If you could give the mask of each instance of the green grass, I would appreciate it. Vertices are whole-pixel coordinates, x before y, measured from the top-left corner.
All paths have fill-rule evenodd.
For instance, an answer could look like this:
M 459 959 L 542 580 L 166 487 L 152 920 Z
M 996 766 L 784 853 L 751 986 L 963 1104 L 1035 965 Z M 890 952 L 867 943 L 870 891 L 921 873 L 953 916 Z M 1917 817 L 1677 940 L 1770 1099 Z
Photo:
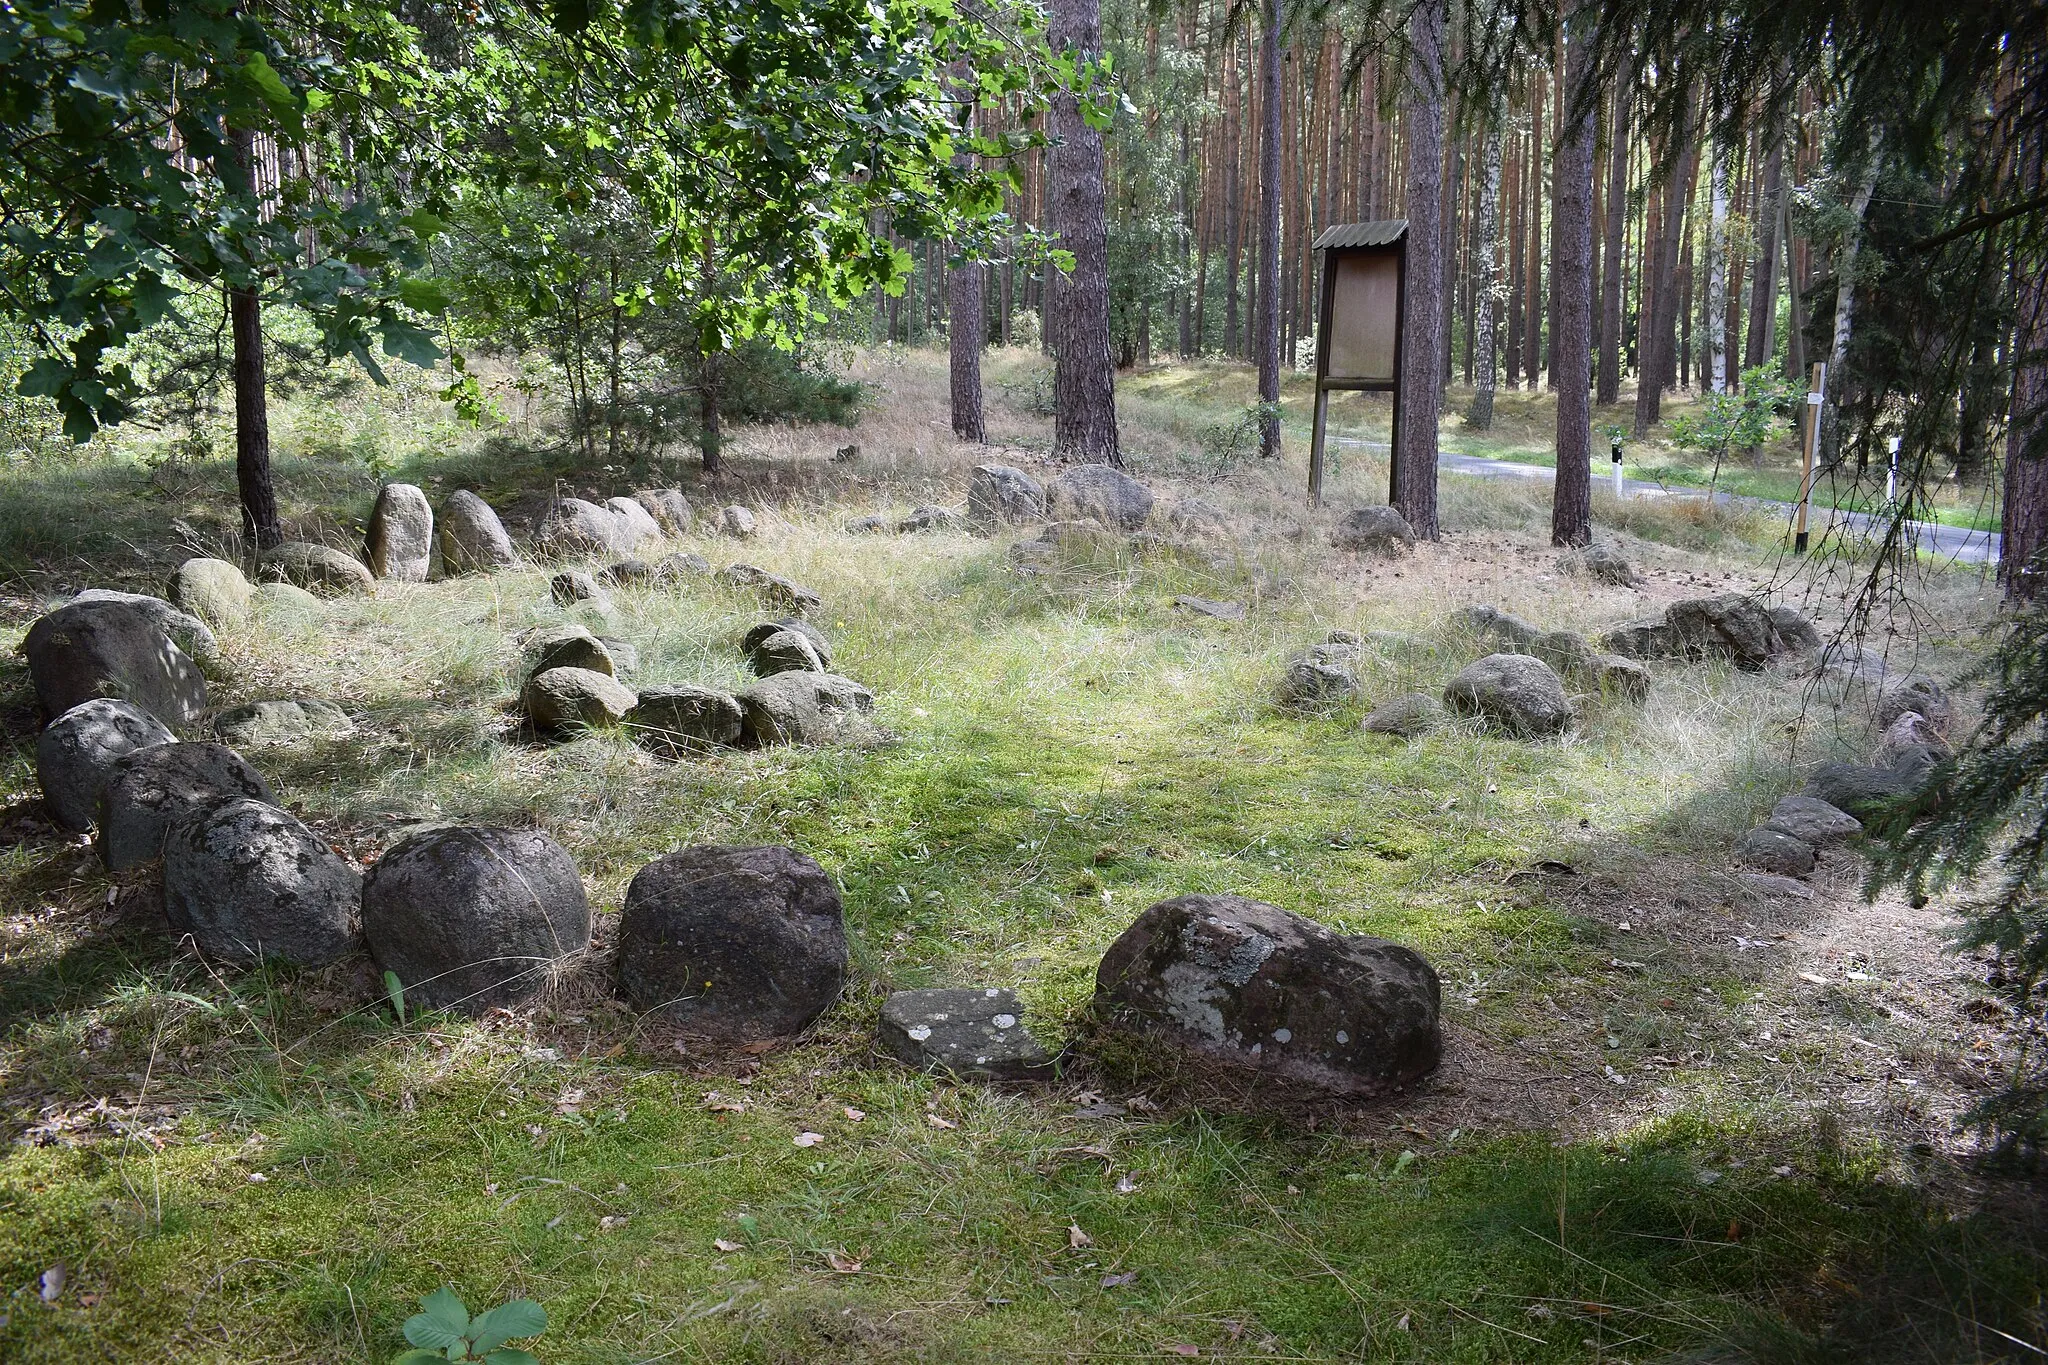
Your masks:
M 864 749 L 759 751 L 666 765 L 610 734 L 549 748 L 519 742 L 510 712 L 520 629 L 553 618 L 542 569 L 405 588 L 227 632 L 219 697 L 325 695 L 360 713 L 355 738 L 250 755 L 316 829 L 364 857 L 422 818 L 539 824 L 577 857 L 607 940 L 626 881 L 652 857 L 691 842 L 784 842 L 816 858 L 841 885 L 857 972 L 848 996 L 806 1040 L 759 1055 L 697 1054 L 609 1002 L 602 951 L 521 1016 L 394 1024 L 364 959 L 312 974 L 209 970 L 150 927 L 147 885 L 102 877 L 79 847 L 33 838 L 0 854 L 0 1111 L 23 1140 L 0 1161 L 0 1358 L 26 1360 L 388 1359 L 419 1296 L 447 1282 L 475 1309 L 521 1294 L 548 1307 L 547 1362 L 1133 1359 L 1572 1361 L 1739 1351 L 1771 1359 L 2001 1359 L 1999 1331 L 2038 1340 L 2042 1261 L 2028 1231 L 1952 1197 L 1952 1166 L 1901 1141 L 1926 1125 L 1909 1098 L 1857 1125 L 1800 1090 L 1861 1064 L 1847 1043 L 1766 1055 L 1741 1041 L 1786 996 L 1784 965 L 1683 931 L 1760 914 L 1723 873 L 1726 843 L 1786 788 L 1786 727 L 1849 750 L 1781 679 L 1661 665 L 1646 709 L 1591 702 L 1577 737 L 1529 746 L 1454 727 L 1409 744 L 1360 733 L 1355 710 L 1307 722 L 1277 713 L 1269 691 L 1287 656 L 1334 626 L 1405 631 L 1369 664 L 1372 695 L 1438 689 L 1475 648 L 1440 628 L 1443 609 L 1497 572 L 1515 609 L 1583 628 L 1633 613 L 1629 595 L 1549 576 L 1541 510 L 1493 488 L 1446 481 L 1447 519 L 1476 536 L 1368 576 L 1281 532 L 1298 471 L 1238 471 L 1208 490 L 1258 527 L 1219 568 L 1179 552 L 1108 558 L 1033 580 L 1006 571 L 1003 540 L 840 536 L 850 504 L 894 506 L 959 482 L 959 467 L 906 449 L 929 436 L 930 361 L 908 360 L 863 444 L 866 484 L 831 486 L 820 464 L 738 454 L 736 481 L 692 497 L 774 496 L 780 513 L 743 556 L 818 588 L 841 670 L 873 687 L 894 742 Z M 1428 1088 L 1376 1105 L 1341 1105 L 1173 1068 L 1094 1033 L 1087 1009 L 1100 952 L 1148 903 L 1188 891 L 1232 891 L 1419 947 L 1443 973 L 1452 1065 Z M 1040 1034 L 1076 1045 L 1059 1085 L 1012 1092 L 912 1075 L 872 1050 L 878 1001 L 892 987 L 973 982 L 1017 987 Z M 712 585 L 623 592 L 605 630 L 640 645 L 639 681 L 742 682 L 735 646 L 759 604 Z M 302 524 L 341 535 L 375 486 L 365 469 L 309 451 L 280 471 Z M 1640 554 L 1686 573 L 1753 566 L 1757 541 L 1642 509 Z M 1134 396 L 1135 444 L 1153 474 L 1194 465 L 1189 398 Z M 133 528 L 136 567 L 154 565 L 153 504 L 118 464 L 76 476 L 106 525 Z M 489 471 L 508 489 L 548 464 L 461 451 L 413 458 L 418 477 Z M 1177 614 L 1176 593 L 1256 601 L 1241 625 Z M 189 515 L 222 515 L 229 482 L 204 468 L 180 496 Z M 1540 857 L 1574 862 L 1584 890 L 1512 875 Z M 1898 1041 L 1915 1022 L 1867 1018 L 1862 1037 Z M 1073 1117 L 1095 1095 L 1126 1104 L 1122 1118 Z M 51 1304 L 33 1286 L 59 1261 L 70 1280 Z M 34 775 L 18 753 L 5 779 L 20 798 Z M 1364 461 L 1342 473 L 1346 492 L 1381 477 Z M 62 541 L 13 551 L 27 564 L 64 552 Z

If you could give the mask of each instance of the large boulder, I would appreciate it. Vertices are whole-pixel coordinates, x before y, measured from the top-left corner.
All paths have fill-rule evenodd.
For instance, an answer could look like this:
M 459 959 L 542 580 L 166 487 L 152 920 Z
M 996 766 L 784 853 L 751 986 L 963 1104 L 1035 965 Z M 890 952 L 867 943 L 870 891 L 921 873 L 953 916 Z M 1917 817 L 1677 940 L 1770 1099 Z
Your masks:
M 555 668 L 568 667 L 589 670 L 617 678 L 622 671 L 609 647 L 585 627 L 571 622 L 535 629 L 523 638 L 524 672 L 529 678 Z
M 649 514 L 663 535 L 678 536 L 688 533 L 695 519 L 693 509 L 680 489 L 637 490 L 632 496 Z
M 1100 464 L 1074 466 L 1061 473 L 1046 490 L 1047 515 L 1064 520 L 1092 519 L 1110 529 L 1128 533 L 1142 529 L 1150 517 L 1154 502 L 1153 494 L 1144 484 L 1109 466 Z
M 757 676 L 765 677 L 792 671 L 827 672 L 829 667 L 819 656 L 807 634 L 783 628 L 757 641 L 747 652 L 748 664 Z
M 1517 738 L 1536 738 L 1557 734 L 1569 728 L 1575 716 L 1557 674 L 1542 660 L 1526 654 L 1492 654 L 1466 667 L 1446 686 L 1443 696 L 1446 706 L 1460 715 L 1475 716 Z
M 1343 515 L 1332 530 L 1330 541 L 1336 549 L 1382 555 L 1397 555 L 1413 547 L 1416 537 L 1408 522 L 1397 509 L 1383 504 L 1354 508 Z
M 1450 625 L 1480 639 L 1506 646 L 1512 652 L 1530 652 L 1532 645 L 1545 634 L 1540 628 L 1520 617 L 1487 604 L 1477 604 L 1460 608 L 1451 614 Z
M 536 732 L 547 735 L 567 735 L 620 724 L 636 705 L 637 696 L 609 674 L 577 667 L 553 667 L 530 677 L 521 691 L 521 706 Z
M 829 673 L 787 672 L 764 678 L 738 694 L 736 699 L 743 710 L 745 740 L 755 746 L 786 744 L 822 745 L 863 742 L 877 734 L 869 717 L 875 704 L 872 693 L 848 678 Z
M 1862 823 L 1843 810 L 1815 797 L 1791 794 L 1778 802 L 1765 822 L 1765 827 L 1775 829 L 1815 846 L 1843 842 L 1862 834 Z
M 1785 647 L 1801 651 L 1818 651 L 1823 642 L 1815 625 L 1794 607 L 1781 604 L 1766 608 L 1781 642 Z
M 160 858 L 168 832 L 180 822 L 232 800 L 249 797 L 275 806 L 277 798 L 265 778 L 232 750 L 214 743 L 180 743 L 148 747 L 125 754 L 112 763 L 99 804 L 97 848 L 107 870 L 117 872 L 144 865 Z
M 1561 675 L 1590 675 L 1595 672 L 1599 655 L 1582 635 L 1567 629 L 1540 632 L 1523 650 L 1509 652 L 1526 652 L 1546 662 Z
M 251 613 L 254 588 L 238 566 L 225 560 L 203 557 L 186 560 L 173 575 L 167 590 L 170 601 L 178 608 L 216 626 L 238 623 L 246 620 Z
M 146 614 L 156 626 L 205 671 L 216 671 L 224 662 L 215 635 L 205 621 L 161 598 L 109 589 L 93 588 L 78 592 L 67 605 L 118 603 L 132 606 Z
M 623 717 L 623 726 L 634 741 L 659 757 L 675 759 L 713 749 L 738 745 L 744 736 L 744 713 L 737 698 L 713 689 L 687 685 L 659 685 L 640 690 L 636 703 Z
M 1800 877 L 1810 873 L 1816 864 L 1816 850 L 1812 844 L 1769 823 L 1749 830 L 1735 843 L 1734 856 L 1738 862 L 1761 871 L 1783 876 Z
M 1260 901 L 1227 895 L 1191 895 L 1160 902 L 1147 909 L 1107 950 L 1098 968 L 1094 1008 L 1104 1024 L 1146 1033 L 1204 1057 L 1278 1075 L 1346 1095 L 1371 1095 L 1402 1088 L 1432 1071 L 1441 1060 L 1440 985 L 1436 971 L 1414 950 L 1366 935 L 1342 936 L 1312 921 Z
M 479 496 L 469 490 L 459 490 L 449 496 L 441 512 L 439 538 L 444 572 L 452 574 L 493 571 L 512 568 L 518 564 L 518 557 L 511 540 L 496 512 Z
M 1014 467 L 997 464 L 985 464 L 976 467 L 970 474 L 968 492 L 968 517 L 971 524 L 982 529 L 1011 524 L 1030 524 L 1044 519 L 1046 505 L 1046 490 L 1036 479 Z
M 733 563 L 718 571 L 717 579 L 729 587 L 751 589 L 770 607 L 800 615 L 823 604 L 821 597 L 810 588 L 751 564 Z
M 607 508 L 582 499 L 570 497 L 554 499 L 547 508 L 536 530 L 536 540 L 550 553 L 558 555 L 603 555 L 618 556 L 630 553 L 635 546 L 624 523 Z
M 381 487 L 368 525 L 367 546 L 370 569 L 377 578 L 421 583 L 427 579 L 434 541 L 434 516 L 425 492 L 412 484 L 392 483 Z
M 636 499 L 627 497 L 612 497 L 603 504 L 619 524 L 628 542 L 626 548 L 630 551 L 643 541 L 660 539 L 662 535 L 661 527 L 649 510 Z
M 100 799 L 118 759 L 139 749 L 178 742 L 176 737 L 157 717 L 123 700 L 100 698 L 83 701 L 53 721 L 36 739 L 37 775 L 49 813 L 60 828 L 79 833 L 90 829 L 97 818 Z
M 298 745 L 317 738 L 333 738 L 351 734 L 355 726 L 345 711 L 330 701 L 308 698 L 257 701 L 227 710 L 214 718 L 214 733 L 223 743 L 239 748 Z
M 1000 987 L 905 990 L 890 994 L 881 1008 L 876 1037 L 883 1051 L 917 1069 L 971 1079 L 1022 1081 L 1050 1077 L 1055 1060 L 1022 1023 L 1022 1008 L 1013 991 Z
M 1639 661 L 1615 654 L 1600 654 L 1593 657 L 1588 673 L 1604 695 L 1638 704 L 1648 701 L 1653 677 L 1648 667 Z
M 396 975 L 409 1005 L 477 1013 L 518 1003 L 539 990 L 556 964 L 588 947 L 591 910 L 574 860 L 554 841 L 540 831 L 452 826 L 416 834 L 386 852 L 363 880 L 362 929 L 378 968 Z
M 1617 549 L 1604 543 L 1596 543 L 1577 551 L 1568 551 L 1559 560 L 1560 566 L 1571 572 L 1582 573 L 1598 581 L 1616 586 L 1634 586 L 1639 579 L 1633 568 Z
M 1798 795 L 1816 798 L 1866 822 L 1895 805 L 1918 795 L 1924 784 L 1924 776 L 1893 768 L 1829 762 L 1816 768 Z
M 1441 724 L 1445 715 L 1445 708 L 1437 698 L 1423 693 L 1412 693 L 1396 697 L 1374 709 L 1362 721 L 1361 728 L 1368 732 L 1408 738 L 1423 734 Z
M 44 615 L 32 624 L 21 646 L 39 700 L 47 716 L 57 717 L 84 701 L 103 696 L 129 701 L 171 727 L 190 723 L 207 705 L 206 681 L 198 664 L 165 633 L 152 611 L 121 601 L 75 602 Z
M 294 816 L 272 805 L 246 798 L 227 801 L 178 824 L 167 836 L 163 854 L 164 911 L 175 931 L 190 935 L 204 957 L 238 961 L 274 960 L 305 967 L 321 967 L 341 957 L 352 946 L 360 904 L 361 874 Z
M 838 999 L 847 972 L 848 950 L 840 898 L 833 878 L 811 859 L 786 847 L 690 847 L 658 859 L 637 873 L 627 889 L 618 930 L 618 977 L 622 996 L 638 1011 L 658 1015 L 689 1034 L 725 1042 L 746 1042 L 800 1033 Z
M 778 633 L 792 631 L 800 635 L 806 640 L 821 663 L 829 670 L 833 655 L 832 646 L 823 633 L 807 622 L 798 617 L 785 617 L 760 623 L 751 628 L 741 641 L 741 654 L 751 657 L 761 644 Z
M 258 567 L 267 577 L 288 583 L 319 596 L 367 595 L 374 593 L 375 579 L 368 567 L 355 557 L 333 547 L 309 542 L 287 542 L 261 554 Z
M 1737 592 L 1714 597 L 1680 600 L 1666 608 L 1665 619 L 1677 652 L 1688 658 L 1727 658 L 1742 670 L 1760 670 L 1784 649 L 1769 609 L 1754 598 Z
M 1600 643 L 1605 650 L 1617 656 L 1638 660 L 1660 659 L 1674 657 L 1679 653 L 1676 637 L 1667 621 L 1662 616 L 1627 622 L 1611 629 L 1601 636 Z

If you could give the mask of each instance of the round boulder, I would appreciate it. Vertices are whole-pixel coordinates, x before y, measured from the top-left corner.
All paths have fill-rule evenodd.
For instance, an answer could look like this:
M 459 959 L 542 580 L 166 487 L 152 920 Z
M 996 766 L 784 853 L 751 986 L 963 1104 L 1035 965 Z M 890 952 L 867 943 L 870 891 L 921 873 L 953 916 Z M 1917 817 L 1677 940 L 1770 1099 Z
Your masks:
M 1792 795 L 1779 800 L 1764 825 L 1816 846 L 1842 842 L 1856 837 L 1862 833 L 1862 823 L 1846 812 L 1820 799 L 1808 796 Z
M 1813 845 L 1781 829 L 1765 824 L 1752 829 L 1743 835 L 1734 846 L 1734 856 L 1738 862 L 1764 872 L 1791 877 L 1801 877 L 1811 872 L 1817 863 L 1816 851 Z
M 1331 545 L 1341 550 L 1387 555 L 1399 554 L 1413 547 L 1416 538 L 1412 529 L 1399 511 L 1391 506 L 1375 505 L 1353 509 L 1340 518 L 1331 535 Z
M 823 745 L 862 742 L 876 733 L 867 718 L 874 708 L 873 694 L 848 678 L 823 672 L 786 672 L 767 677 L 738 694 L 736 699 L 743 710 L 745 739 L 754 746 L 789 744 Z
M 181 743 L 147 747 L 124 755 L 113 762 L 99 803 L 97 848 L 107 870 L 117 872 L 144 865 L 161 857 L 167 834 L 178 823 L 232 800 L 249 797 L 274 806 L 277 798 L 264 777 L 232 750 L 214 743 Z
M 266 575 L 320 596 L 367 595 L 374 593 L 375 580 L 369 568 L 356 558 L 330 546 L 306 542 L 288 542 L 263 553 L 258 565 Z
M 785 629 L 770 633 L 746 652 L 748 663 L 757 676 L 765 677 L 792 671 L 827 672 L 827 666 L 817 653 L 806 633 Z
M 170 601 L 179 608 L 213 625 L 223 625 L 245 621 L 252 611 L 253 586 L 237 565 L 217 558 L 196 558 L 185 561 L 174 574 L 167 590 Z
M 630 713 L 637 701 L 636 695 L 608 674 L 576 667 L 555 667 L 533 675 L 522 689 L 521 704 L 534 729 L 542 734 L 563 735 L 619 724 Z
M 659 540 L 662 534 L 661 527 L 647 508 L 634 498 L 624 497 L 611 497 L 604 505 L 619 524 L 627 540 L 629 550 L 645 540 Z
M 409 1004 L 481 1014 L 490 1008 L 515 1004 L 539 990 L 552 966 L 589 945 L 590 910 L 578 870 L 568 854 L 550 837 L 537 831 L 455 826 L 413 835 L 385 853 L 363 880 L 362 929 L 378 968 L 396 974 Z
M 1021 470 L 1001 464 L 985 464 L 976 467 L 970 474 L 968 493 L 968 519 L 975 527 L 986 528 L 1009 524 L 1026 524 L 1042 520 L 1045 514 L 1046 494 L 1042 484 Z
M 293 815 L 258 800 L 236 798 L 179 823 L 167 836 L 163 856 L 164 909 L 173 929 L 190 936 L 205 957 L 238 961 L 275 960 L 305 967 L 321 967 L 341 957 L 352 945 L 360 902 L 361 874 Z
M 1444 688 L 1443 702 L 1456 714 L 1477 717 L 1517 738 L 1537 738 L 1561 733 L 1573 724 L 1573 712 L 1557 674 L 1539 658 L 1518 654 L 1492 654 L 1466 667 Z
M 161 598 L 107 589 L 94 588 L 81 591 L 67 605 L 118 603 L 132 606 L 146 614 L 162 632 L 209 674 L 216 671 L 223 662 L 214 633 L 204 621 Z
M 719 529 L 722 534 L 739 539 L 750 538 L 756 534 L 757 524 L 754 514 L 747 508 L 737 505 L 729 505 L 721 509 L 719 516 Z
M 1046 509 L 1049 516 L 1065 520 L 1092 519 L 1109 528 L 1128 533 L 1142 529 L 1151 516 L 1155 497 L 1143 483 L 1105 464 L 1086 464 L 1067 469 L 1046 489 Z
M 537 629 L 524 637 L 525 671 L 529 678 L 552 669 L 566 667 L 584 669 L 615 677 L 622 671 L 610 648 L 598 637 L 581 625 L 566 623 Z
M 67 711 L 42 731 L 36 743 L 37 774 L 48 810 L 59 827 L 77 833 L 90 829 L 97 817 L 100 799 L 117 759 L 141 749 L 178 742 L 176 736 L 153 715 L 125 701 L 101 698 L 85 701 Z
M 1648 667 L 1639 661 L 1614 654 L 1600 654 L 1592 657 L 1588 668 L 1603 694 L 1639 704 L 1647 701 L 1652 687 L 1652 676 Z
M 813 860 L 785 847 L 703 847 L 672 852 L 641 869 L 627 889 L 618 931 L 618 973 L 622 996 L 638 1010 L 659 1015 L 688 1033 L 725 1042 L 741 1042 L 792 1035 L 804 1029 L 837 1000 L 846 975 L 848 954 L 840 897 L 832 878 Z
M 1918 713 L 1935 732 L 1945 731 L 1952 718 L 1952 703 L 1939 683 L 1923 673 L 1894 673 L 1886 676 L 1879 686 L 1874 707 L 1874 720 L 1879 727 L 1889 728 L 1904 714 Z
M 602 610 L 609 606 L 609 597 L 591 574 L 582 570 L 567 570 L 553 576 L 550 582 L 551 598 L 557 606 L 567 607 L 588 601 Z
M 830 643 L 821 631 L 807 622 L 793 616 L 779 619 L 760 623 L 751 628 L 741 642 L 741 654 L 750 656 L 765 641 L 775 634 L 786 631 L 793 631 L 804 637 L 821 663 L 829 670 L 833 655 Z
M 1342 936 L 1315 922 L 1266 903 L 1230 895 L 1191 895 L 1160 902 L 1147 909 L 1107 950 L 1097 970 L 1096 1014 L 1107 1026 L 1141 1032 L 1202 1057 L 1278 1075 L 1348 1096 L 1380 1094 L 1409 1085 L 1434 1069 L 1441 1060 L 1440 985 L 1436 971 L 1415 951 L 1368 935 Z
M 425 492 L 412 484 L 392 483 L 381 487 L 368 525 L 367 544 L 370 569 L 377 578 L 422 583 L 427 578 L 434 540 L 434 516 Z
M 103 696 L 127 700 L 171 727 L 191 722 L 207 707 L 206 681 L 198 665 L 163 629 L 156 615 L 148 609 L 123 601 L 74 602 L 42 616 L 31 626 L 21 646 L 39 700 L 48 716 L 57 717 L 84 701 Z
M 444 571 L 451 574 L 493 571 L 515 567 L 519 558 L 497 513 L 478 495 L 468 490 L 459 490 L 449 496 L 441 512 L 439 537 Z
M 632 496 L 649 514 L 664 535 L 681 536 L 690 530 L 694 520 L 694 512 L 686 497 L 678 488 L 636 491 Z
M 661 685 L 640 691 L 635 705 L 623 717 L 623 725 L 635 742 L 660 757 L 676 759 L 707 750 L 738 745 L 744 734 L 744 714 L 737 698 L 717 690 L 687 685 Z
M 654 565 L 654 581 L 659 584 L 672 586 L 692 578 L 708 576 L 714 571 L 710 562 L 700 554 L 685 551 L 668 554 Z
M 1368 732 L 1404 737 L 1413 737 L 1425 733 L 1441 724 L 1445 714 L 1443 704 L 1436 698 L 1424 693 L 1412 693 L 1397 697 L 1377 707 L 1364 718 L 1361 728 Z
M 549 552 L 562 555 L 622 555 L 630 553 L 633 547 L 624 525 L 610 510 L 579 498 L 557 498 L 549 504 L 536 531 L 536 540 Z

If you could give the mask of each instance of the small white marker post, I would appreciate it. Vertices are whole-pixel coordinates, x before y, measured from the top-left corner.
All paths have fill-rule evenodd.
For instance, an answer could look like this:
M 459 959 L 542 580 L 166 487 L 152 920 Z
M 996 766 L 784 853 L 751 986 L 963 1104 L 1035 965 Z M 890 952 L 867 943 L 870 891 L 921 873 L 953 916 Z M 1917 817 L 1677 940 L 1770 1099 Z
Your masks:
M 1808 518 L 1823 397 L 1826 365 L 1816 362 L 1812 367 L 1810 385 L 1800 429 L 1803 463 L 1803 469 L 1799 500 L 1796 511 L 1794 553 L 1805 554 L 1809 544 Z
M 1889 458 L 1887 476 L 1887 485 L 1886 500 L 1888 506 L 1896 501 L 1899 456 L 1902 438 L 1893 435 L 1888 442 Z
M 1611 438 L 1611 463 L 1614 495 L 1619 500 L 1625 499 L 1622 445 L 1621 438 Z

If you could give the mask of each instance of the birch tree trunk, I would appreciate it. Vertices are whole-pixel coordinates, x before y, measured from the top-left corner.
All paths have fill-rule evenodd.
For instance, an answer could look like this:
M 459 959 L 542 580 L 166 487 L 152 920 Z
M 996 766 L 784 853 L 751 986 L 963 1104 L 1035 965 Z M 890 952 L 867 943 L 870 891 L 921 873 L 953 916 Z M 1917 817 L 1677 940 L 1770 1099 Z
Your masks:
M 1483 160 L 1476 225 L 1476 292 L 1473 343 L 1475 366 L 1474 394 L 1466 425 L 1473 430 L 1491 429 L 1498 374 L 1496 359 L 1496 310 L 1506 297 L 1499 216 L 1504 154 L 1505 99 L 1496 97 L 1492 103 L 1482 154 Z
M 1853 331 L 1856 261 L 1861 245 L 1863 216 L 1874 193 L 1878 171 L 1879 149 L 1874 141 L 1869 153 L 1868 164 L 1850 202 L 1850 223 L 1836 265 L 1838 284 L 1832 344 L 1824 386 L 1825 400 L 1819 413 L 1821 424 L 1819 448 L 1826 463 L 1832 464 L 1840 458 L 1840 400 L 1845 388 L 1843 369 Z
M 1709 219 L 1706 247 L 1708 258 L 1706 272 L 1707 388 L 1714 393 L 1728 392 L 1727 354 L 1728 238 L 1727 228 L 1729 207 L 1728 166 L 1729 150 L 1716 136 L 1711 153 Z

